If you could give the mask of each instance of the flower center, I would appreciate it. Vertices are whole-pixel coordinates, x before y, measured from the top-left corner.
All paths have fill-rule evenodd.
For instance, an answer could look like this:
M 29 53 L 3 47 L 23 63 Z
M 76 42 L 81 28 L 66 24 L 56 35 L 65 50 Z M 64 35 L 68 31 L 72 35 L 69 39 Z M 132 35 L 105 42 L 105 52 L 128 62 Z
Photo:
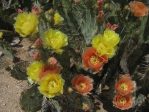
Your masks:
M 50 81 L 48 85 L 49 88 L 55 88 L 56 86 L 57 85 L 55 81 Z
M 120 86 L 121 89 L 125 91 L 129 90 L 128 89 L 128 85 L 127 85 L 124 83 L 123 82 Z
M 85 89 L 86 85 L 87 84 L 81 83 L 79 84 L 81 85 L 79 85 L 81 89 Z
M 99 62 L 99 60 L 97 56 L 92 56 L 90 59 L 90 63 L 94 65 L 98 64 Z
M 119 102 L 124 105 L 127 101 L 126 102 L 126 98 L 121 98 Z

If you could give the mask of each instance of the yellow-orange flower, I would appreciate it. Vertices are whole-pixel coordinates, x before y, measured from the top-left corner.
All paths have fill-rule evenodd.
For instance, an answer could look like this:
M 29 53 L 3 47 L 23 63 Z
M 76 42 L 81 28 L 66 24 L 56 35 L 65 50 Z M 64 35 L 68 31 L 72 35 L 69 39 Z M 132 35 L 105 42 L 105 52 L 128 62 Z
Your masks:
M 95 48 L 90 48 L 92 47 L 88 48 L 87 48 L 84 53 L 83 52 L 82 59 L 83 67 L 86 69 L 90 69 L 95 72 L 100 72 L 98 71 L 102 70 L 103 65 L 108 61 L 108 57 L 106 55 L 104 56 L 99 56 Z
M 134 101 L 133 97 L 131 95 L 123 96 L 122 96 L 118 94 L 116 94 L 113 100 L 113 105 L 117 108 L 123 110 L 127 110 L 133 107 Z
M 133 93 L 135 89 L 135 83 L 136 82 L 132 81 L 131 77 L 127 74 L 126 75 L 122 75 L 118 81 L 116 82 L 115 87 L 117 93 L 123 96 Z
M 32 78 L 33 81 L 37 81 L 38 83 L 39 79 L 39 76 L 42 70 L 43 70 L 44 64 L 42 62 L 38 61 L 35 61 L 31 63 L 27 68 L 27 74 L 31 80 Z
M 20 34 L 21 37 L 26 37 L 33 34 L 37 32 L 38 23 L 38 19 L 37 15 L 36 15 L 32 13 L 22 12 L 24 13 L 19 13 L 17 17 L 16 16 L 16 21 L 14 25 L 15 31 Z
M 76 75 L 72 80 L 72 87 L 80 94 L 85 95 L 89 93 L 93 88 L 93 81 L 90 77 L 86 76 L 85 76 L 82 74 L 78 75 Z
M 39 89 L 40 93 L 49 98 L 52 98 L 61 94 L 63 94 L 63 91 L 64 81 L 60 74 L 57 74 L 47 73 L 45 77 L 39 82 L 39 86 L 40 84 Z
M 129 3 L 130 8 L 131 12 L 135 15 L 133 16 L 139 17 L 148 15 L 148 11 L 149 11 L 148 7 L 143 3 L 138 1 L 133 1 Z
M 46 64 L 40 61 L 35 61 L 30 64 L 27 68 L 27 74 L 31 80 L 36 81 L 37 83 L 41 81 L 47 74 L 58 74 L 60 73 L 62 68 L 61 66 L 54 57 L 51 57 L 48 61 L 48 63 Z
M 61 69 L 61 66 L 58 64 L 48 64 L 44 66 L 39 76 L 40 79 L 44 78 L 47 74 L 48 73 L 52 73 L 55 74 L 53 73 L 57 74 L 60 73 Z

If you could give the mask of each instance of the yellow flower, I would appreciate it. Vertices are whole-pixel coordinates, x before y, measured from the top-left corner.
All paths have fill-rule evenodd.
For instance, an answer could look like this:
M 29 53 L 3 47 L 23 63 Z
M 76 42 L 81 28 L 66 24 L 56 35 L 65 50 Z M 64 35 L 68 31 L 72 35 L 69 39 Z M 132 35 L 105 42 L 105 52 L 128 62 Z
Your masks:
M 57 11 L 54 15 L 54 23 L 55 25 L 59 25 L 63 23 L 62 22 L 64 21 L 64 19 Z
M 114 31 L 109 29 L 107 29 L 104 31 L 103 38 L 103 42 L 106 46 L 113 47 L 114 47 L 119 43 L 120 39 L 119 35 Z
M 103 43 L 100 43 L 96 48 L 97 52 L 101 55 L 107 55 L 109 58 L 115 55 L 116 48 L 110 47 L 105 46 Z
M 106 46 L 102 40 L 102 38 L 95 36 L 97 37 L 93 38 L 92 42 L 92 46 L 96 49 L 100 56 L 101 55 L 108 55 L 106 56 L 110 57 L 114 56 L 116 48 L 117 47 L 112 47 Z
M 39 81 L 39 77 L 42 70 L 44 66 L 45 65 L 41 62 L 39 61 L 35 61 L 33 62 L 28 66 L 27 70 L 27 74 L 31 80 L 32 79 L 34 81 Z
M 61 74 L 53 74 L 49 73 L 40 81 L 39 86 L 40 84 L 39 89 L 40 93 L 49 98 L 52 98 L 61 94 L 63 94 L 63 90 L 64 82 L 63 78 L 59 75 Z
M 68 45 L 68 39 L 67 35 L 66 35 L 60 31 L 58 30 L 49 29 L 49 30 L 44 33 L 43 41 L 43 45 L 49 49 L 52 49 L 56 51 L 54 52 L 61 53 L 63 51 L 62 48 Z
M 0 39 L 4 38 L 3 37 L 3 32 L 0 32 Z
M 37 32 L 38 20 L 38 16 L 32 13 L 23 12 L 23 13 L 18 14 L 17 18 L 16 16 L 16 21 L 14 25 L 15 31 L 20 34 L 21 37 L 25 37 L 33 34 Z
M 102 37 L 103 39 L 102 35 L 98 34 L 99 35 L 94 36 L 92 40 L 92 45 L 94 48 L 98 48 L 99 44 L 102 43 Z
M 107 29 L 106 29 L 102 35 L 100 34 L 99 34 L 94 37 L 93 37 L 92 41 L 92 45 L 97 51 L 100 55 L 106 55 L 110 58 L 115 55 L 115 52 L 117 47 L 116 47 L 120 40 L 120 38 L 118 34 L 111 30 Z

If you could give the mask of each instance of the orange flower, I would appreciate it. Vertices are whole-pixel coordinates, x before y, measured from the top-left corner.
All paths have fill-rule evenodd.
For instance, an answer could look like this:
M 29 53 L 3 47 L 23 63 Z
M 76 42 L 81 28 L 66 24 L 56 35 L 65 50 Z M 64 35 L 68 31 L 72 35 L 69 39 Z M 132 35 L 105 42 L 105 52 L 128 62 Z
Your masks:
M 103 55 L 104 56 L 99 56 L 97 53 L 96 49 L 89 47 L 91 48 L 85 49 L 87 50 L 83 53 L 82 58 L 82 60 L 84 68 L 93 70 L 95 72 L 100 72 L 98 71 L 102 70 L 103 65 L 107 62 L 108 59 L 107 56 Z
M 144 3 L 137 1 L 133 1 L 129 3 L 130 8 L 131 12 L 135 15 L 133 16 L 139 17 L 148 15 L 148 8 Z
M 113 105 L 117 108 L 121 109 L 122 110 L 126 110 L 132 108 L 132 107 L 134 103 L 133 97 L 131 95 L 123 96 L 122 96 L 118 94 L 116 95 L 115 96 L 113 100 Z
M 123 96 L 133 93 L 135 89 L 135 83 L 136 82 L 132 81 L 131 77 L 127 74 L 126 75 L 122 75 L 118 81 L 116 82 L 115 86 L 116 92 Z
M 85 95 L 89 93 L 93 88 L 93 81 L 90 77 L 86 76 L 85 76 L 82 74 L 78 75 L 76 75 L 72 80 L 72 85 L 75 90 L 79 93 L 83 95 Z

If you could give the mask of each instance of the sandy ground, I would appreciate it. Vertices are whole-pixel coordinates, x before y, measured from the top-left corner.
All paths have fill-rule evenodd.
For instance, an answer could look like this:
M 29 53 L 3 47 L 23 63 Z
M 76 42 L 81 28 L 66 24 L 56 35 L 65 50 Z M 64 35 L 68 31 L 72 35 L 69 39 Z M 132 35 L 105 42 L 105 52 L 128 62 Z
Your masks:
M 8 72 L 3 68 L 3 70 L 1 67 L 0 72 L 0 112 L 23 112 L 23 110 L 21 108 L 19 103 L 20 97 L 22 91 L 28 88 L 28 86 L 27 81 L 19 81 L 10 76 L 10 73 Z M 17 52 L 16 56 L 22 59 L 20 60 L 28 61 L 32 60 L 31 59 L 28 54 L 27 49 L 28 51 L 28 47 L 32 44 L 26 39 L 24 39 L 20 44 L 24 46 L 20 48 L 16 48 Z M 7 65 L 6 63 L 4 66 L 10 65 L 10 66 L 14 64 L 10 62 L 12 61 L 6 60 Z
M 27 88 L 27 82 L 25 81 L 19 81 L 11 77 L 9 73 L 4 70 L 1 70 L 0 73 L 0 112 L 23 112 L 20 106 L 19 102 L 20 96 L 22 91 Z

